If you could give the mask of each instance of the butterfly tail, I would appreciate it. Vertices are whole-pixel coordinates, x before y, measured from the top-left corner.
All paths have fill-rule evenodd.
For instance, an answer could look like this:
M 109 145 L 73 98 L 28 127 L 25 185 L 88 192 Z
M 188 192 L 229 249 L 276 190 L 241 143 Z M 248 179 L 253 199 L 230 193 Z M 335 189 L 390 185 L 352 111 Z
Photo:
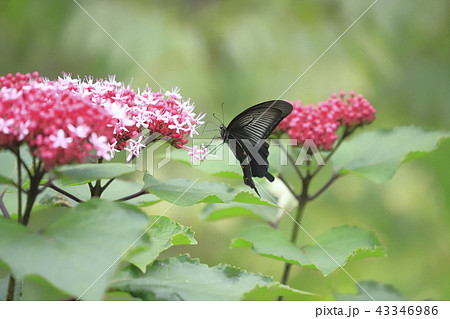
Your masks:
M 252 178 L 248 178 L 244 176 L 244 183 L 248 186 L 255 190 L 255 191 L 260 198 L 261 198 L 261 197 L 258 191 Z
M 252 173 L 250 165 L 248 165 L 248 163 L 244 161 L 244 162 L 240 163 L 242 164 L 241 167 L 243 170 L 243 177 L 245 185 L 249 186 L 250 187 L 255 190 L 259 197 L 261 197 L 258 191 L 252 178 Z
M 259 197 L 261 198 L 261 196 L 258 191 L 256 187 L 253 187 L 253 188 Z
M 275 179 L 273 175 L 272 175 L 268 172 L 267 171 L 264 177 L 266 177 L 269 182 L 273 182 Z

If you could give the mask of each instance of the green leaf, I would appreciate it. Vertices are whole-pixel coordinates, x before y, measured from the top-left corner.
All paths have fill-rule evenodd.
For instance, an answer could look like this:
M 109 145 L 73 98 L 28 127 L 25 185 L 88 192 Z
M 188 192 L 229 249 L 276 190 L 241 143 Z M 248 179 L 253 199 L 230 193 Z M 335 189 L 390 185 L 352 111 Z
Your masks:
M 332 157 L 333 166 L 333 170 L 337 173 L 341 174 L 350 173 L 367 178 L 377 183 L 382 183 L 387 181 L 392 178 L 398 168 L 402 163 L 424 155 L 436 149 L 442 139 L 450 137 L 450 132 L 442 131 L 426 131 L 422 128 L 411 126 L 399 127 L 389 130 L 380 130 L 361 134 L 348 141 L 344 142 Z
M 138 207 L 146 207 L 154 205 L 162 201 L 155 196 L 151 194 L 150 194 L 145 194 L 147 195 L 144 195 L 143 199 L 139 201 Z M 156 199 L 146 200 L 144 199 L 148 196 L 149 197 L 155 198 Z
M 15 185 L 14 181 L 13 180 L 1 175 L 0 176 L 0 184 L 4 184 Z
M 278 207 L 277 203 L 275 202 L 274 201 L 272 196 L 268 196 L 266 192 L 265 191 L 261 192 L 261 198 L 260 198 L 256 195 L 255 194 L 253 190 L 252 189 L 251 193 L 248 191 L 239 191 L 233 200 L 235 202 L 252 204 L 261 205 L 265 205 Z
M 344 266 L 349 258 L 354 259 L 359 259 L 372 256 L 385 256 L 384 250 L 375 235 L 371 232 L 358 227 L 343 225 L 332 229 L 323 233 L 317 237 L 318 243 L 328 252 L 326 253 L 316 244 L 302 247 L 302 249 L 315 266 L 326 276 L 338 268 L 337 261 L 340 266 Z M 331 258 L 330 254 L 334 258 L 334 262 Z
M 339 301 L 372 301 L 372 298 L 378 301 L 403 301 L 407 299 L 399 293 L 393 286 L 388 284 L 384 284 L 374 281 L 360 281 L 359 285 L 355 285 L 357 289 L 357 294 L 342 294 L 337 292 L 333 292 L 334 300 Z
M 60 178 L 63 185 L 67 185 L 84 184 L 94 180 L 101 179 L 109 179 L 118 177 L 123 175 L 128 174 L 135 172 L 133 168 L 126 166 L 126 164 L 118 163 L 104 163 L 100 164 L 92 163 L 86 163 L 84 164 L 78 164 L 66 165 L 55 168 L 53 172 Z
M 138 267 L 143 272 L 145 272 L 146 267 L 154 261 L 159 255 L 163 251 L 175 245 L 188 245 L 197 244 L 197 242 L 194 238 L 194 234 L 189 227 L 186 227 L 179 224 L 167 217 L 154 216 L 150 216 L 150 224 L 149 229 L 131 251 L 127 259 L 131 263 Z
M 276 222 L 278 213 L 278 208 L 273 206 L 258 205 L 241 203 L 230 203 L 226 204 L 214 203 L 212 204 L 207 204 L 203 209 L 201 213 L 201 217 L 208 221 L 213 221 L 227 218 L 236 217 L 248 217 L 259 218 L 269 222 Z
M 77 297 L 86 292 L 82 298 L 100 300 L 105 290 L 110 272 L 115 269 L 115 261 L 143 231 L 147 225 L 147 217 L 137 209 L 129 205 L 115 202 L 109 202 L 98 199 L 93 199 L 72 209 L 63 207 L 56 207 L 34 212 L 28 228 L 11 220 L 0 218 L 0 259 L 9 266 L 11 271 L 17 279 L 32 275 L 39 275 L 57 288 Z M 101 276 L 110 266 L 112 266 L 105 275 Z M 88 287 L 99 279 L 91 288 Z
M 144 187 L 152 194 L 168 202 L 181 206 L 190 206 L 199 203 L 227 203 L 233 201 L 248 203 L 255 203 L 263 205 L 274 205 L 267 201 L 259 198 L 247 192 L 234 189 L 222 183 L 214 182 L 204 182 L 200 183 L 185 179 L 176 179 L 164 181 L 155 179 L 152 175 L 144 175 Z
M 316 239 L 320 246 L 316 244 L 299 247 L 293 244 L 279 231 L 267 225 L 260 225 L 248 228 L 241 233 L 238 239 L 234 240 L 231 246 L 234 248 L 241 247 L 252 247 L 254 252 L 260 255 L 265 256 L 294 264 L 306 266 L 313 266 L 319 270 L 326 276 L 341 266 L 344 266 L 350 257 L 355 259 L 372 256 L 384 256 L 384 252 L 375 236 L 370 232 L 357 227 L 349 226 L 342 226 L 334 228 L 316 237 Z
M 145 275 L 136 268 L 131 266 L 120 272 L 109 288 L 129 292 L 133 296 L 146 300 L 240 300 L 246 297 L 260 296 L 264 292 L 275 297 L 279 294 L 286 295 L 300 295 L 308 293 L 275 283 L 272 278 L 244 271 L 228 265 L 220 265 L 213 267 L 203 264 L 197 259 L 192 259 L 188 254 L 160 261 L 156 261 L 148 267 Z
M 107 292 L 104 297 L 104 301 L 141 301 L 141 299 L 133 297 L 129 294 L 124 292 L 114 291 L 115 292 Z
M 42 277 L 34 275 L 35 276 L 28 276 L 23 282 L 20 299 L 22 301 L 34 301 L 36 300 L 43 301 L 66 300 L 74 297 L 56 288 L 47 281 L 42 278 Z
M 288 296 L 309 295 L 313 295 L 313 293 L 298 290 L 285 285 L 283 285 L 278 282 L 274 282 L 263 286 L 258 286 L 254 288 L 254 289 L 250 291 L 245 293 L 243 299 L 248 300 L 248 299 L 253 300 L 269 300 L 275 298 L 279 296 Z

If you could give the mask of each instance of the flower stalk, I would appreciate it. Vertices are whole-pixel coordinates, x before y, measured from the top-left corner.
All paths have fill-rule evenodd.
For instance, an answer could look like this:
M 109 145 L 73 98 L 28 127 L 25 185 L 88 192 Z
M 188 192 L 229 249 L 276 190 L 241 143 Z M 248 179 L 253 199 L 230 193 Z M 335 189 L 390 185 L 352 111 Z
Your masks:
M 323 162 L 327 163 L 346 137 L 351 135 L 358 127 L 371 122 L 375 119 L 375 110 L 361 94 L 356 96 L 354 92 L 350 92 L 350 96 L 345 98 L 346 94 L 343 90 L 339 95 L 333 94 L 327 101 L 319 102 L 317 108 L 313 105 L 303 105 L 301 101 L 290 102 L 293 106 L 293 112 L 281 122 L 275 132 L 277 136 L 286 133 L 301 146 L 312 139 L 318 151 L 329 151 Z M 333 173 L 327 182 L 313 194 L 309 195 L 309 188 L 312 180 L 322 169 L 324 165 L 320 165 L 316 168 L 310 166 L 302 168 L 296 165 L 295 159 L 290 155 L 285 147 L 281 144 L 281 149 L 286 153 L 289 163 L 294 169 L 301 182 L 301 188 L 297 193 L 280 172 L 279 178 L 294 197 L 297 203 L 295 217 L 290 235 L 290 242 L 296 246 L 306 205 L 318 197 L 336 181 L 341 175 Z M 281 284 L 288 284 L 292 264 L 285 262 L 281 278 Z M 340 138 L 336 132 L 343 126 Z M 283 296 L 279 296 L 278 300 L 283 300 Z

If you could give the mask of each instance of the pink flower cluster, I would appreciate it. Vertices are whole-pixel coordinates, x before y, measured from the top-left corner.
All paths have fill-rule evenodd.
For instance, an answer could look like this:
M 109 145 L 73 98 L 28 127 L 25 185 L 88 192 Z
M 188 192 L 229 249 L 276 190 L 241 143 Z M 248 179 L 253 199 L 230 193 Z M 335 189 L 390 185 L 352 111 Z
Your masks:
M 345 91 L 341 91 L 338 98 L 336 93 L 333 93 L 331 97 L 325 102 L 333 107 L 338 113 L 338 118 L 341 124 L 348 126 L 346 127 L 359 126 L 370 123 L 375 120 L 376 109 L 372 106 L 368 100 L 364 98 L 362 94 L 355 95 L 354 91 L 350 91 L 350 96 L 345 99 L 346 93 Z
M 183 101 L 178 89 L 164 93 L 154 92 L 148 89 L 138 93 L 121 83 L 115 81 L 113 76 L 107 80 L 101 79 L 94 81 L 91 77 L 84 80 L 79 79 L 72 79 L 70 75 L 65 75 L 58 79 L 58 83 L 65 85 L 76 95 L 87 98 L 99 107 L 103 108 L 110 112 L 114 120 L 113 126 L 115 141 L 111 146 L 111 155 L 124 149 L 128 152 L 128 160 L 140 154 L 142 148 L 151 142 L 160 139 L 170 140 L 175 147 L 182 148 L 188 142 L 188 138 L 198 134 L 197 127 L 204 123 L 202 119 L 206 114 L 194 114 L 194 106 L 189 100 Z
M 183 100 L 178 90 L 162 93 L 148 90 L 138 93 L 111 77 L 94 81 L 91 77 L 83 80 L 66 75 L 55 81 L 43 80 L 36 71 L 32 75 L 19 73 L 0 78 L 0 148 L 11 148 L 23 142 L 28 144 L 34 156 L 39 156 L 43 161 L 47 170 L 58 164 L 85 161 L 91 155 L 110 160 L 117 151 L 127 150 L 129 160 L 140 154 L 142 148 L 151 142 L 161 139 L 168 140 L 176 147 L 192 150 L 184 145 L 197 133 L 196 129 L 203 123 L 204 114 L 195 115 L 193 103 Z M 197 157 L 200 151 L 196 149 L 190 156 Z
M 318 148 L 327 149 L 331 149 L 334 142 L 337 138 L 335 132 L 339 124 L 336 118 L 335 113 L 329 110 L 328 105 L 320 105 L 316 108 L 313 104 L 305 105 L 304 106 L 300 100 L 296 102 L 290 101 L 293 106 L 293 110 L 291 114 L 280 123 L 279 127 L 282 131 L 286 131 L 292 139 L 296 140 L 299 145 L 303 145 L 307 139 L 312 139 Z
M 303 145 L 308 138 L 313 140 L 318 149 L 328 150 L 332 149 L 334 142 L 338 137 L 336 133 L 338 128 L 343 125 L 348 128 L 359 126 L 372 122 L 375 118 L 376 111 L 368 101 L 361 95 L 355 96 L 355 92 L 350 92 L 350 97 L 345 98 L 346 93 L 341 91 L 339 97 L 335 93 L 327 100 L 318 103 L 317 107 L 312 104 L 307 105 L 303 105 L 301 101 L 289 101 L 293 106 L 293 112 L 279 124 L 278 129 L 283 132 L 287 132 L 290 137 L 297 141 L 298 145 Z
M 111 117 L 107 111 L 96 107 L 86 99 L 74 95 L 56 82 L 44 81 L 36 71 L 33 75 L 18 73 L 14 76 L 10 74 L 0 77 L 0 148 L 12 148 L 22 143 L 28 144 L 32 155 L 41 159 L 46 170 L 58 164 L 63 164 L 75 162 L 82 162 L 93 155 L 108 159 L 110 158 L 109 143 L 113 141 L 113 131 L 111 127 Z

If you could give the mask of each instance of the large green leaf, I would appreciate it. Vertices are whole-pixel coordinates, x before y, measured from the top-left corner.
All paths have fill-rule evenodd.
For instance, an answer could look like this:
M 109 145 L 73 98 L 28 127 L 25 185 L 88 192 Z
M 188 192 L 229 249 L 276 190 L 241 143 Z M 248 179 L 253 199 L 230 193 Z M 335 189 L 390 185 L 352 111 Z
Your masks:
M 191 259 L 189 255 L 184 255 L 155 262 L 149 266 L 144 274 L 134 267 L 127 267 L 123 272 L 122 270 L 109 288 L 129 292 L 134 296 L 146 300 L 240 300 L 246 297 L 253 297 L 260 296 L 263 292 L 274 297 L 280 295 L 299 295 L 307 293 L 274 282 L 272 278 L 244 271 L 228 265 L 220 265 L 213 267 L 203 264 L 197 259 Z
M 233 203 L 222 204 L 218 203 L 211 203 L 206 205 L 203 209 L 201 213 L 201 217 L 208 221 L 213 221 L 227 218 L 236 217 L 253 217 L 260 218 L 266 221 L 271 222 L 276 222 L 278 213 L 278 208 L 274 206 L 256 205 L 252 204 L 238 203 L 233 202 Z
M 126 165 L 122 163 L 104 163 L 100 164 L 90 163 L 83 164 L 78 164 L 66 165 L 55 168 L 53 172 L 61 179 L 63 185 L 72 185 L 86 183 L 94 180 L 101 179 L 109 179 L 118 177 L 123 175 L 128 174 L 135 172 L 135 169 Z
M 150 228 L 144 235 L 131 251 L 127 259 L 129 261 L 136 266 L 143 272 L 145 272 L 146 267 L 154 261 L 159 255 L 163 251 L 174 245 L 181 245 L 185 244 L 189 245 L 193 244 L 197 244 L 197 242 L 194 238 L 194 234 L 189 227 L 183 226 L 168 218 L 163 216 L 150 216 Z
M 440 140 L 450 137 L 450 132 L 442 131 L 427 131 L 421 128 L 412 126 L 399 127 L 389 130 L 380 130 L 361 134 L 348 141 L 344 142 L 332 157 L 333 166 L 333 170 L 340 174 L 350 173 L 367 178 L 377 183 L 382 183 L 388 181 L 403 162 L 422 156 L 438 147 Z
M 313 295 L 313 293 L 298 290 L 286 285 L 281 284 L 275 281 L 270 284 L 265 285 L 256 287 L 250 291 L 245 293 L 243 299 L 246 300 L 272 300 L 277 297 L 280 296 L 286 297 L 287 296 Z
M 337 292 L 333 292 L 334 300 L 339 301 L 372 301 L 372 298 L 378 301 L 401 301 L 406 300 L 392 285 L 384 284 L 378 282 L 372 281 L 360 281 L 359 285 L 355 285 L 357 289 L 357 294 L 342 294 Z
M 84 293 L 82 299 L 101 299 L 106 287 L 110 272 L 115 269 L 114 262 L 134 241 L 148 225 L 147 217 L 137 209 L 126 204 L 93 199 L 72 209 L 64 207 L 55 207 L 35 212 L 32 216 L 29 228 L 10 220 L 0 217 L 0 259 L 10 267 L 10 271 L 19 279 L 32 275 L 39 275 L 58 288 L 77 297 Z M 104 276 L 100 277 L 110 266 L 112 266 Z M 96 284 L 90 287 L 97 280 Z
M 274 205 L 268 201 L 270 200 L 263 200 L 245 191 L 241 191 L 230 187 L 225 184 L 216 182 L 195 182 L 191 180 L 183 179 L 176 179 L 164 181 L 155 179 L 152 175 L 144 175 L 144 188 L 146 189 L 152 194 L 164 200 L 180 206 L 190 206 L 199 203 L 227 203 L 233 201 L 247 203 L 252 203 L 264 205 Z
M 22 288 L 20 291 L 20 298 L 19 296 L 15 299 L 19 299 L 22 301 L 43 301 L 66 300 L 72 300 L 74 296 L 72 296 L 66 292 L 64 292 L 52 285 L 47 281 L 41 277 L 36 275 L 32 275 L 26 277 L 22 283 L 21 281 Z
M 375 236 L 370 232 L 357 227 L 349 226 L 342 226 L 334 228 L 316 237 L 316 239 L 320 246 L 316 244 L 299 247 L 293 244 L 279 231 L 267 225 L 260 225 L 248 228 L 241 233 L 239 237 L 233 241 L 231 247 L 252 247 L 254 251 L 260 255 L 265 256 L 294 264 L 306 266 L 313 266 L 319 270 L 326 276 L 341 266 L 344 266 L 349 258 L 360 258 L 372 256 L 384 256 L 384 252 Z

